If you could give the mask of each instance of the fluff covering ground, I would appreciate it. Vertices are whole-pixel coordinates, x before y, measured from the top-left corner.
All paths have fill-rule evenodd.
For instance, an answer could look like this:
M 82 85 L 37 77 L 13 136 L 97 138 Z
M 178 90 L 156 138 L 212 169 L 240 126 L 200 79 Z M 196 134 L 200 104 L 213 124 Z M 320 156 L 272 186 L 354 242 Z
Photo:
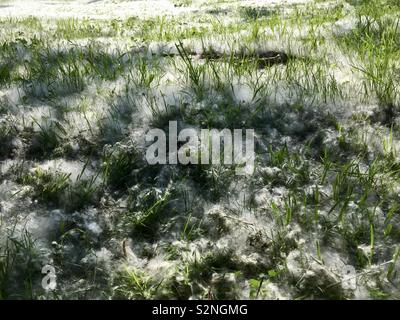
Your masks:
M 279 1 L 219 1 L 215 0 L 137 1 L 0 1 L 0 298 L 103 299 L 399 299 L 400 243 L 400 162 L 399 156 L 400 4 L 395 0 Z M 256 170 L 252 176 L 236 176 L 234 168 L 227 166 L 149 166 L 145 160 L 145 133 L 152 128 L 168 128 L 168 121 L 178 121 L 179 128 L 250 128 L 256 131 Z M 48 292 L 41 287 L 43 265 L 54 266 L 57 276 L 57 289 Z M 279 52 L 285 59 L 265 63 L 265 52 Z

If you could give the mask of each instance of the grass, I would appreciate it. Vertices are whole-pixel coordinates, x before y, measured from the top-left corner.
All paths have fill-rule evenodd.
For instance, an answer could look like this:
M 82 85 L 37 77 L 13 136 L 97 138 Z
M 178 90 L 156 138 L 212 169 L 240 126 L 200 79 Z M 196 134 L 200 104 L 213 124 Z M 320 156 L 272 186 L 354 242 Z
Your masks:
M 105 150 L 103 157 L 103 175 L 104 183 L 112 187 L 122 187 L 126 186 L 132 182 L 133 176 L 132 176 L 134 169 L 138 168 L 138 160 L 135 149 L 124 148 L 123 146 L 119 147 L 117 146 L 116 148 L 109 150 Z
M 57 203 L 60 199 L 60 193 L 67 188 L 69 180 L 69 174 L 57 172 L 53 174 L 53 173 L 39 169 L 36 169 L 34 173 L 30 173 L 21 176 L 18 180 L 19 183 L 32 186 L 33 192 L 33 199 L 42 201 L 46 203 Z
M 111 19 L 87 19 L 1 18 L 0 53 L 0 145 L 2 211 L 0 215 L 0 228 L 11 223 L 5 217 L 14 216 L 28 219 L 27 227 L 37 222 L 29 214 L 34 211 L 60 227 L 43 231 L 38 242 L 33 240 L 34 228 L 19 236 L 4 236 L 0 243 L 0 298 L 37 298 L 43 296 L 37 280 L 40 276 L 39 247 L 53 258 L 61 286 L 51 298 L 202 299 L 272 299 L 276 298 L 307 299 L 398 298 L 395 292 L 399 285 L 399 129 L 399 6 L 394 0 L 350 1 L 331 3 L 316 1 L 300 5 L 254 6 L 226 1 L 205 1 L 195 14 L 190 11 L 195 1 L 174 1 L 175 7 L 186 6 L 185 14 Z M 149 128 L 166 128 L 171 120 L 178 121 L 178 128 L 256 129 L 256 170 L 253 176 L 235 177 L 234 167 L 209 165 L 149 166 L 144 159 L 146 147 L 141 139 Z M 356 267 L 359 290 L 345 290 L 340 276 L 342 264 Z M 65 170 L 41 169 L 44 162 L 60 158 L 81 166 L 82 170 L 76 175 L 66 165 Z M 119 243 L 133 238 L 131 258 L 123 256 Z M 78 289 L 78 279 L 85 279 Z
M 43 293 L 35 287 L 35 282 L 38 278 L 40 267 L 38 262 L 39 258 L 39 253 L 35 247 L 35 242 L 27 231 L 25 231 L 19 236 L 11 234 L 4 234 L 5 240 L 0 247 L 0 299 L 34 299 Z
M 153 279 L 145 274 L 139 270 L 130 269 L 126 269 L 119 274 L 116 280 L 116 284 L 117 284 L 114 288 L 114 293 L 116 298 L 121 297 L 128 299 L 136 300 L 147 299 L 152 299 L 155 295 L 160 287 L 161 283 L 155 283 Z
M 386 112 L 392 112 L 391 109 L 396 108 L 398 101 L 398 67 L 395 62 L 398 58 L 399 50 L 398 34 L 399 30 L 399 20 L 395 18 L 387 18 L 379 13 L 375 4 L 369 3 L 368 5 L 364 4 L 358 11 L 357 20 L 358 18 L 357 28 L 350 34 L 342 40 L 340 38 L 340 43 L 345 45 L 359 54 L 364 64 L 360 66 L 355 65 L 354 68 L 363 73 L 366 82 L 365 87 L 366 95 L 376 94 L 379 101 L 383 108 L 388 109 Z

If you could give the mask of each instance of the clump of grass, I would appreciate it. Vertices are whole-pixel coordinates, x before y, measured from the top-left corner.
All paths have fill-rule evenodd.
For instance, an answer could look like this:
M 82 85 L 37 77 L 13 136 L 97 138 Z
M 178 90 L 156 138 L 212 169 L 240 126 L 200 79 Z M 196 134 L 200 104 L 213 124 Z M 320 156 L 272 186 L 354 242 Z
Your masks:
M 225 193 L 225 189 L 232 183 L 234 175 L 235 175 L 234 166 L 214 165 L 189 165 L 181 168 L 185 179 L 189 179 L 195 183 L 196 183 L 200 191 L 201 189 L 201 194 L 213 201 L 217 201 L 223 197 Z
M 192 215 L 192 213 L 189 213 L 184 224 L 183 229 L 180 236 L 181 239 L 187 241 L 192 241 L 200 237 L 202 233 L 201 226 L 201 220 L 195 219 Z
M 41 158 L 53 155 L 55 151 L 60 151 L 59 148 L 61 148 L 66 138 L 67 132 L 63 124 L 59 121 L 51 118 L 43 117 L 40 122 L 34 118 L 32 119 L 33 123 L 37 125 L 37 130 L 32 132 L 32 127 L 30 131 L 27 130 L 22 134 L 32 141 L 27 151 L 27 156 L 34 158 Z
M 240 7 L 239 10 L 239 15 L 245 19 L 249 21 L 255 20 L 263 18 L 271 17 L 275 15 L 278 13 L 277 9 L 273 9 L 264 7 L 258 7 L 260 8 L 254 7 L 249 7 L 245 6 L 247 7 Z
M 62 198 L 64 191 L 68 188 L 70 181 L 70 174 L 58 172 L 54 172 L 43 170 L 39 168 L 32 172 L 22 174 L 17 178 L 17 182 L 24 185 L 28 185 L 32 187 L 31 190 L 33 199 L 39 201 L 43 203 L 51 203 L 55 205 L 59 204 Z
M 0 299 L 33 299 L 38 296 L 41 290 L 37 287 L 36 283 L 39 279 L 41 275 L 39 257 L 40 255 L 35 246 L 35 242 L 27 231 L 23 231 L 19 237 L 12 234 L 4 233 L 5 239 L 2 239 L 0 246 Z
M 173 191 L 168 188 L 164 191 L 154 188 L 147 189 L 140 191 L 136 188 L 131 191 L 128 200 L 128 211 L 122 219 L 123 224 L 133 229 L 134 234 L 138 234 L 143 236 L 152 238 L 155 235 L 159 225 L 167 212 L 168 206 L 172 200 L 174 195 Z
M 86 72 L 80 61 L 80 52 L 73 49 L 66 53 L 62 49 L 54 50 L 50 47 L 39 47 L 31 49 L 32 57 L 29 61 L 24 61 L 24 65 L 26 72 L 21 77 L 26 92 L 35 97 L 40 98 L 52 97 L 60 95 L 67 95 L 80 92 L 85 88 L 86 84 L 85 78 Z
M 206 65 L 202 64 L 196 64 L 192 59 L 187 50 L 184 46 L 181 40 L 176 46 L 178 52 L 184 63 L 185 69 L 179 69 L 186 77 L 188 81 L 189 80 L 193 87 L 195 93 L 199 100 L 203 97 L 205 90 L 205 77 Z
M 235 260 L 233 254 L 233 250 L 223 250 L 215 252 L 211 252 L 207 254 L 199 261 L 194 262 L 191 267 L 189 271 L 189 278 L 193 281 L 199 280 L 205 282 L 210 281 L 213 273 L 216 272 L 220 273 L 223 272 L 230 272 L 238 270 L 238 265 Z
M 400 51 L 400 43 L 398 35 L 400 31 L 400 20 L 392 17 L 383 15 L 381 8 L 375 3 L 367 2 L 358 9 L 358 22 L 356 28 L 349 34 L 344 36 L 340 36 L 337 40 L 340 46 L 355 53 L 361 59 L 361 64 L 354 65 L 354 68 L 362 73 L 365 79 L 364 90 L 367 98 L 375 94 L 385 111 L 391 113 L 398 108 L 399 92 L 398 85 L 400 74 L 397 62 Z M 385 6 L 384 13 L 387 8 Z
M 284 185 L 292 189 L 298 188 L 308 184 L 310 181 L 310 167 L 305 159 L 305 155 L 299 152 L 289 150 L 287 145 L 274 149 L 270 144 L 269 149 L 270 165 L 274 168 L 278 168 L 277 172 L 272 174 L 269 172 L 263 173 L 263 182 L 273 185 Z
M 117 273 L 114 280 L 113 293 L 114 298 L 119 299 L 141 300 L 146 299 L 154 299 L 161 286 L 162 282 L 157 282 L 143 271 L 138 269 L 130 268 L 125 268 L 125 269 Z
M 15 70 L 18 65 L 22 63 L 22 58 L 19 51 L 28 49 L 28 43 L 24 36 L 23 32 L 19 32 L 14 40 L 10 41 L 4 41 L 0 46 L 0 86 L 10 86 L 14 80 L 18 80 L 18 76 L 15 71 Z
M 123 189 L 134 184 L 136 180 L 134 169 L 135 170 L 139 168 L 140 160 L 139 156 L 134 147 L 126 146 L 118 143 L 113 147 L 105 146 L 102 159 L 103 164 L 102 166 L 104 183 L 114 189 Z
M 13 148 L 12 143 L 13 139 L 17 136 L 17 129 L 8 121 L 1 121 L 0 119 L 0 159 L 6 158 L 12 155 L 12 150 Z
M 101 192 L 99 182 L 98 182 L 101 172 L 100 170 L 96 173 L 87 178 L 83 178 L 84 173 L 90 160 L 90 158 L 86 163 L 81 172 L 74 183 L 69 185 L 67 191 L 66 198 L 66 202 L 65 206 L 68 211 L 78 211 L 90 205 L 95 205 L 98 203 Z
M 42 99 L 69 95 L 83 91 L 86 87 L 87 79 L 114 80 L 124 72 L 126 63 L 125 59 L 126 53 L 121 53 L 118 49 L 112 52 L 108 52 L 95 43 L 90 43 L 83 47 L 75 46 L 71 48 L 55 47 L 41 39 L 33 38 L 28 41 L 24 39 L 17 42 L 7 44 L 7 54 L 4 59 L 9 61 L 11 53 L 16 50 L 16 46 L 23 47 L 30 59 L 17 62 L 24 66 L 25 71 L 15 79 L 22 83 L 26 92 L 32 96 Z M 4 76 L 11 75 L 11 71 L 5 70 Z M 13 63 L 8 63 L 8 68 L 13 67 Z
M 125 54 L 123 54 L 117 51 L 112 54 L 107 53 L 100 49 L 94 46 L 89 45 L 84 53 L 84 58 L 86 62 L 85 68 L 89 69 L 91 73 L 97 76 L 101 79 L 106 80 L 115 80 L 118 76 L 122 74 L 125 68 L 124 67 L 123 58 Z
M 0 85 L 4 85 L 10 83 L 11 79 L 12 65 L 6 64 L 0 64 Z
M 136 69 L 132 69 L 137 73 L 135 74 L 131 71 L 129 80 L 130 78 L 136 85 L 136 86 L 144 88 L 145 90 L 157 87 L 158 84 L 163 75 L 163 65 L 161 64 L 159 59 L 155 58 L 151 59 L 141 56 L 139 56 L 135 62 Z
M 93 21 L 86 19 L 81 19 L 69 18 L 67 19 L 57 19 L 56 23 L 56 27 L 55 36 L 62 39 L 72 39 L 93 38 L 107 36 L 116 35 L 111 29 L 102 28 L 101 23 L 97 23 Z

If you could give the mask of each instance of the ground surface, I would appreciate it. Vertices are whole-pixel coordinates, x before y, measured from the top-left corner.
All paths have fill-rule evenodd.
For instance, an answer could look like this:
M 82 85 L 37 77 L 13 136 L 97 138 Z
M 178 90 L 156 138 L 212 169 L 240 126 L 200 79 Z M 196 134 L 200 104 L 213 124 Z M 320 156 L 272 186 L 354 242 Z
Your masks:
M 47 1 L 0 1 L 0 298 L 33 298 L 226 299 L 321 299 L 400 298 L 400 206 L 399 117 L 400 43 L 399 4 L 397 0 L 277 1 L 115 1 Z M 179 128 L 253 128 L 256 133 L 256 170 L 252 176 L 236 176 L 231 166 L 153 166 L 146 164 L 144 135 L 150 128 L 167 128 L 171 120 L 178 121 Z M 54 266 L 57 277 L 56 289 L 48 292 L 41 287 L 43 265 Z M 279 59 L 265 59 L 270 52 L 279 53 Z

